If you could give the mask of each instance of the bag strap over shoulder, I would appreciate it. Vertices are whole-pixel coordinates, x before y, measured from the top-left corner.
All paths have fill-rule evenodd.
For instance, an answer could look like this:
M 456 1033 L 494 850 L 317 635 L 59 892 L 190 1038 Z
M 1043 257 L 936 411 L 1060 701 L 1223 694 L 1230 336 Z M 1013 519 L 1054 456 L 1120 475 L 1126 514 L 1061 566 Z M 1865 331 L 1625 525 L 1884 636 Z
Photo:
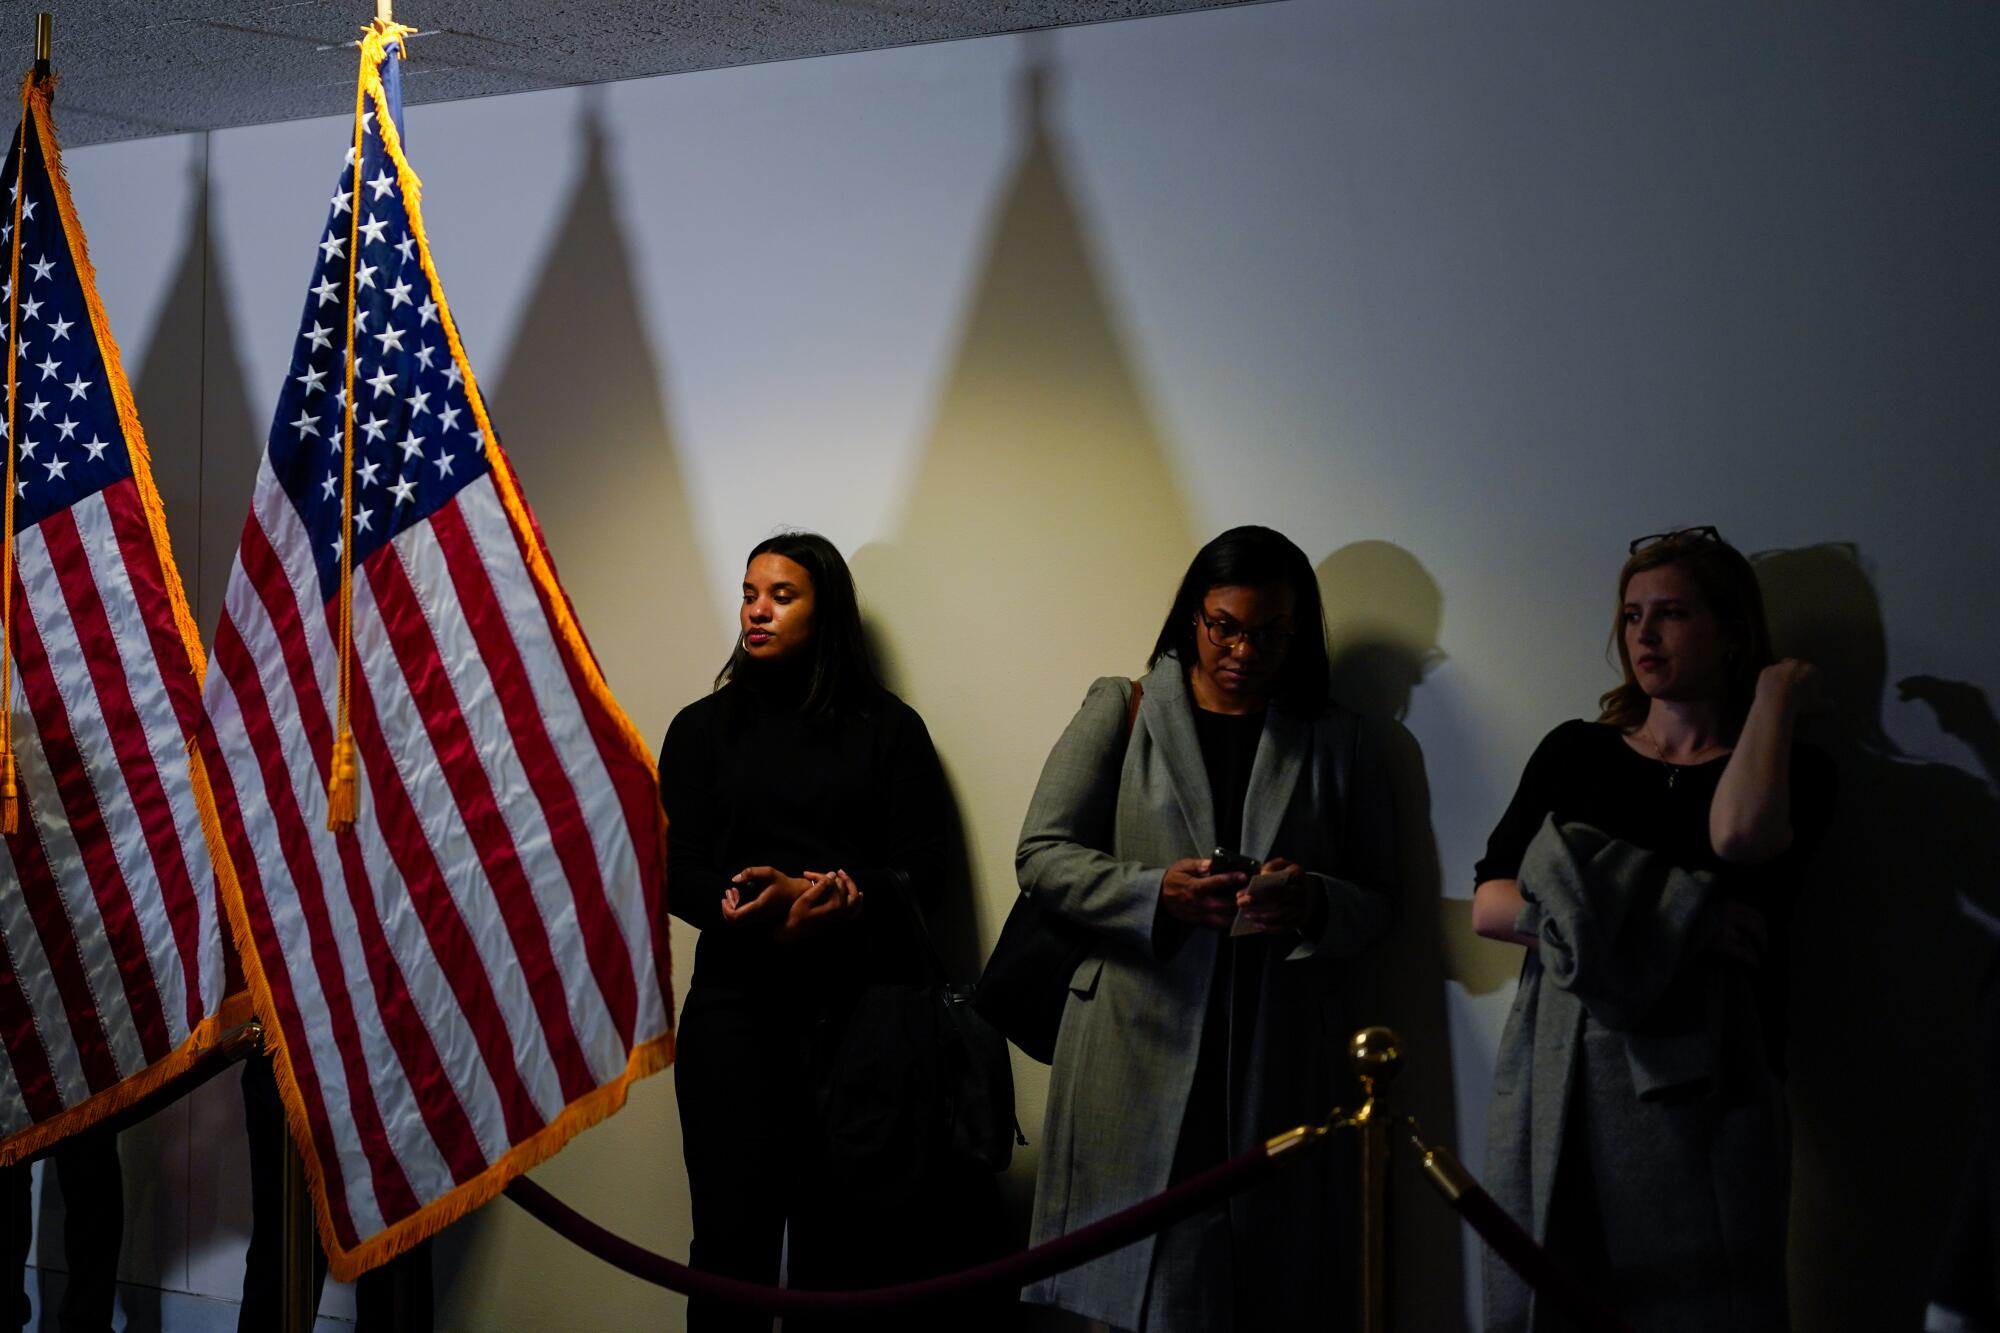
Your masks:
M 906 873 L 896 868 L 889 875 L 894 895 L 908 913 L 916 928 L 922 952 L 933 982 L 948 988 L 953 985 L 941 953 L 929 929 L 927 919 Z M 1125 739 L 1128 745 L 1136 728 L 1136 721 L 1144 692 L 1142 681 L 1131 678 L 1125 722 Z
M 892 868 L 887 875 L 894 895 L 913 921 L 932 984 L 950 988 L 952 984 L 942 954 L 929 930 L 926 915 L 917 899 L 908 874 L 899 868 Z

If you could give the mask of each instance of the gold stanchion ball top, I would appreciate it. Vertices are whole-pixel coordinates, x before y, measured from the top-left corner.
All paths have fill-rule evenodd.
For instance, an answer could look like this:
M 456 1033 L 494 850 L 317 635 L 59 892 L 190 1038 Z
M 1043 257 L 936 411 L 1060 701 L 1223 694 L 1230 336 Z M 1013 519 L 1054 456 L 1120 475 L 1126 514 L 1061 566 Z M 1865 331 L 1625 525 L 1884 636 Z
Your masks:
M 1379 1025 L 1358 1030 L 1349 1041 L 1350 1059 L 1358 1076 L 1373 1083 L 1385 1082 L 1399 1071 L 1404 1058 L 1404 1048 L 1400 1037 L 1391 1029 Z

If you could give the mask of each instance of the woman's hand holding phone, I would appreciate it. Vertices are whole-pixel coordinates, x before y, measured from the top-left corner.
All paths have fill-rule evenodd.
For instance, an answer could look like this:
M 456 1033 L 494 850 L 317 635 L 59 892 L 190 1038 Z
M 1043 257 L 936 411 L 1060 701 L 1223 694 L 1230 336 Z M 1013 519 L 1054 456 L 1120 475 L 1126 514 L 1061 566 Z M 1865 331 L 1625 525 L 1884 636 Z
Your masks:
M 1247 882 L 1254 865 L 1245 858 L 1238 858 L 1238 864 L 1229 863 L 1224 855 L 1207 858 L 1186 858 L 1173 862 L 1164 872 L 1160 889 L 1160 909 L 1175 920 L 1192 927 L 1227 930 L 1235 916 L 1234 896 Z
M 1285 858 L 1272 858 L 1257 868 L 1257 872 L 1237 894 L 1235 900 L 1239 913 L 1238 922 L 1231 934 L 1282 931 L 1302 928 L 1312 916 L 1313 888 L 1301 872 L 1301 867 Z

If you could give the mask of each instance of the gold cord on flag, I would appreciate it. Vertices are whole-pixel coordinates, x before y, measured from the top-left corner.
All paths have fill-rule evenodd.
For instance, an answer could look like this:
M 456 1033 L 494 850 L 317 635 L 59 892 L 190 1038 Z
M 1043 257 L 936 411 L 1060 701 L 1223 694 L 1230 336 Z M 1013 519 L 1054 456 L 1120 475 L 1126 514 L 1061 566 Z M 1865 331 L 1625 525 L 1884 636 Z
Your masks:
M 354 391 L 356 376 L 355 294 L 362 187 L 365 85 L 357 87 L 352 142 L 353 163 L 350 176 L 348 270 L 344 307 L 346 331 L 343 412 L 343 505 L 339 540 L 340 568 L 338 591 L 338 686 L 336 731 L 329 763 L 327 828 L 335 834 L 351 830 L 358 814 L 358 776 L 350 718 L 352 635 L 352 556 Z
M 357 372 L 355 310 L 365 130 L 369 83 L 386 45 L 414 30 L 379 18 L 365 30 L 353 125 L 348 274 L 345 308 L 346 321 L 342 479 L 343 492 L 338 597 L 338 711 L 335 736 L 329 762 L 327 828 L 336 834 L 351 831 L 358 814 L 358 768 L 351 723 L 353 636 L 353 557 L 355 379 Z
M 14 233 L 0 231 L 0 282 L 13 273 L 17 291 L 26 253 L 12 261 L 6 245 L 26 217 L 48 227 L 45 236 L 73 266 L 87 317 L 77 332 L 94 338 L 129 469 L 128 483 L 135 491 L 165 585 L 165 618 L 149 603 L 145 616 L 153 641 L 151 655 L 165 676 L 186 670 L 198 681 L 205 669 L 201 638 L 173 558 L 164 509 L 153 481 L 151 461 L 108 315 L 100 300 L 84 232 L 64 180 L 51 103 L 57 79 L 40 61 L 24 89 L 27 105 L 19 151 L 35 143 L 42 162 L 31 183 L 41 193 L 15 201 L 0 196 L 0 224 L 14 220 Z M 18 1165 L 65 1138 L 123 1113 L 181 1076 L 229 1030 L 241 1025 L 249 1014 L 249 995 L 239 992 L 194 1024 L 178 1048 L 87 1097 L 0 1139 L 0 1166 Z M 240 892 L 196 736 L 187 737 L 189 783 L 220 893 Z M 35 281 L 31 274 L 16 307 L 10 291 L 0 288 L 0 319 L 25 314 Z M 26 783 L 20 783 L 19 829 L 33 835 Z M 19 721 L 33 746 L 34 717 L 24 709 Z M 12 458 L 12 448 L 5 451 L 24 478 L 26 458 Z M 29 388 L 17 365 L 13 388 Z M 21 602 L 20 614 L 33 615 L 32 604 Z M 0 462 L 0 485 L 9 466 Z M 166 646 L 177 638 L 180 653 Z M 33 428 L 14 417 L 11 424 Z
M 26 148 L 33 74 L 23 83 L 21 128 L 17 140 L 17 170 L 14 183 L 8 289 L 6 467 L 5 471 L 4 532 L 0 532 L 0 836 L 17 834 L 21 822 L 18 777 L 12 743 L 13 603 L 17 450 L 16 395 L 18 384 L 17 332 L 18 328 L 22 201 L 26 169 Z

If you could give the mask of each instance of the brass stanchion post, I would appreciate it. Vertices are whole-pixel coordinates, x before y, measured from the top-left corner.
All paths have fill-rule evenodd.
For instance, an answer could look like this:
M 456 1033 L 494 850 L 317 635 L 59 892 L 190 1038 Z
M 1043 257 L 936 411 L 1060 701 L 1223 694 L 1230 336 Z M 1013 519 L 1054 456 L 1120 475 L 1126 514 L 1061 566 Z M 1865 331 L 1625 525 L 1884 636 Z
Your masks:
M 1348 1050 L 1363 1092 L 1363 1104 L 1351 1121 L 1358 1134 L 1360 1219 L 1360 1333 L 1389 1333 L 1389 1299 L 1388 1213 L 1393 1119 L 1377 1104 L 1380 1091 L 1399 1070 L 1404 1055 L 1400 1038 L 1387 1027 L 1368 1027 L 1354 1034 Z

